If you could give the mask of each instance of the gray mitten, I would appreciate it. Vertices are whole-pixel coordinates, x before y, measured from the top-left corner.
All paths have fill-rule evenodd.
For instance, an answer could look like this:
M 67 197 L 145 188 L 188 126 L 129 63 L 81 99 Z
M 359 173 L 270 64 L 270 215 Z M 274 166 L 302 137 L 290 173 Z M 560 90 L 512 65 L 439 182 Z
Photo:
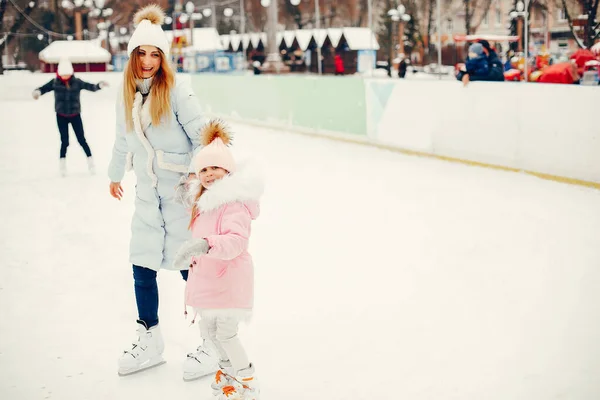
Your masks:
M 185 175 L 180 178 L 177 186 L 175 188 L 175 202 L 183 205 L 186 209 L 191 209 L 195 200 L 196 195 L 200 189 L 200 180 L 194 176 L 188 177 L 190 176 Z
M 37 89 L 32 92 L 32 97 L 36 100 L 40 97 L 41 93 L 39 89 L 38 91 Z
M 199 238 L 193 238 L 183 243 L 176 254 L 175 259 L 173 264 L 176 269 L 186 269 L 190 265 L 192 257 L 199 256 L 207 253 L 209 249 L 209 244 L 205 239 Z

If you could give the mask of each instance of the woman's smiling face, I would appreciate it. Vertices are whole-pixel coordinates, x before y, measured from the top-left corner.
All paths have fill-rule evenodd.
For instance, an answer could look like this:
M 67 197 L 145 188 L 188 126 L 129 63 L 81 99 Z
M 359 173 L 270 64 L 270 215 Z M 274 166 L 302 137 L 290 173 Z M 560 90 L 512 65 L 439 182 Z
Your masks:
M 139 46 L 137 53 L 139 59 L 140 71 L 139 75 L 144 79 L 151 78 L 159 71 L 162 60 L 161 56 L 160 51 L 157 47 L 148 45 Z

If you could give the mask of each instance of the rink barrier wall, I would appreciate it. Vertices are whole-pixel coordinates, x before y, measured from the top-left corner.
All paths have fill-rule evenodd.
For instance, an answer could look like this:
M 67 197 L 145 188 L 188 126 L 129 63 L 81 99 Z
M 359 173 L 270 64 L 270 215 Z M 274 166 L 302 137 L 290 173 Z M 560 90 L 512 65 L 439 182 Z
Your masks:
M 255 125 L 286 130 L 307 135 L 366 145 L 410 155 L 425 157 L 475 166 L 523 173 L 550 180 L 600 189 L 600 129 L 594 125 L 592 109 L 600 100 L 598 88 L 561 85 L 475 82 L 466 87 L 455 81 L 393 80 L 328 77 L 322 78 L 295 76 L 258 77 L 252 76 L 218 76 L 192 75 L 193 85 L 208 114 Z M 322 110 L 330 108 L 331 97 L 317 97 L 340 92 L 339 81 L 348 85 L 342 97 L 344 101 L 335 103 L 343 113 L 336 113 L 336 118 L 328 120 Z M 287 95 L 291 87 L 296 88 L 296 101 L 290 102 Z M 362 96 L 364 101 L 352 101 L 351 96 Z M 255 98 L 250 106 L 241 100 L 250 101 L 251 92 Z M 350 135 L 346 130 L 350 124 L 356 124 Z M 363 118 L 353 118 L 357 112 L 363 112 Z M 289 118 L 290 114 L 301 115 L 305 118 Z M 570 115 L 569 110 L 577 110 L 576 115 Z M 343 107 L 351 104 L 351 112 Z M 286 108 L 304 108 L 300 111 Z M 289 79 L 294 82 L 284 84 Z
M 600 188 L 600 130 L 594 112 L 600 102 L 600 90 L 596 87 L 508 82 L 473 82 L 465 87 L 460 82 L 450 81 L 396 80 L 366 79 L 368 137 L 377 143 L 453 161 L 527 173 L 548 179 Z
M 194 74 L 190 75 L 195 92 L 204 109 L 211 114 L 240 120 L 261 122 L 268 126 L 283 128 L 287 130 L 298 128 L 320 132 L 342 132 L 353 135 L 364 135 L 366 131 L 366 109 L 363 79 L 357 78 L 341 79 L 337 77 L 319 77 L 299 75 L 278 76 L 274 75 L 240 75 Z

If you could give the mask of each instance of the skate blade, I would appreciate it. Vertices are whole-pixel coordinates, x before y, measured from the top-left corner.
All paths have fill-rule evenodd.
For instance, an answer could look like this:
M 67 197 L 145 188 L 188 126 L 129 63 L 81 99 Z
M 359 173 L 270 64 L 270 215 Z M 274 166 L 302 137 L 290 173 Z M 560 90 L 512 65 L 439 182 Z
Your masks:
M 205 373 L 206 374 L 188 374 L 184 373 L 183 378 L 184 381 L 187 382 L 193 381 L 206 377 L 213 377 L 217 370 L 215 369 L 214 371 Z
M 161 365 L 166 363 L 166 361 L 162 360 L 160 362 L 135 369 L 119 370 L 118 373 L 119 376 L 127 376 L 140 372 L 157 367 Z

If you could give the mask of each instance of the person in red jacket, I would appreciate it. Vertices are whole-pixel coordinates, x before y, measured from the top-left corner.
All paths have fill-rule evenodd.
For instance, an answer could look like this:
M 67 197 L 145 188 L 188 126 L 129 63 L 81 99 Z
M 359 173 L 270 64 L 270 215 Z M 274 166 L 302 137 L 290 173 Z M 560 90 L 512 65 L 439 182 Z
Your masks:
M 336 53 L 335 58 L 334 56 L 335 68 L 335 75 L 344 75 L 344 71 L 345 72 L 343 60 L 339 53 Z

